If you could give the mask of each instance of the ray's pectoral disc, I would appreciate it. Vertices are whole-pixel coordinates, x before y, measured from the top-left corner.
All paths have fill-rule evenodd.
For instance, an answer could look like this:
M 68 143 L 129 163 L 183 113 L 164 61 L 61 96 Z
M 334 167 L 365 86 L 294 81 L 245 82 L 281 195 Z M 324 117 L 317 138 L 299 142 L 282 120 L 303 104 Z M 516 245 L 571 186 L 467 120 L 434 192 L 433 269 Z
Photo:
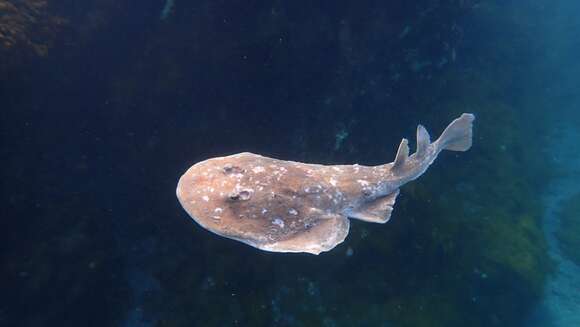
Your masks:
M 279 252 L 301 252 L 318 253 L 329 250 L 342 241 L 348 233 L 349 221 L 345 216 L 321 208 L 330 208 L 334 198 L 328 191 L 324 181 L 314 178 L 314 169 L 306 169 L 302 164 L 273 159 L 249 153 L 242 153 L 231 156 L 211 159 L 199 163 L 190 168 L 180 179 L 177 190 L 178 197 L 182 205 L 192 218 L 205 228 L 219 235 L 240 241 L 263 250 Z

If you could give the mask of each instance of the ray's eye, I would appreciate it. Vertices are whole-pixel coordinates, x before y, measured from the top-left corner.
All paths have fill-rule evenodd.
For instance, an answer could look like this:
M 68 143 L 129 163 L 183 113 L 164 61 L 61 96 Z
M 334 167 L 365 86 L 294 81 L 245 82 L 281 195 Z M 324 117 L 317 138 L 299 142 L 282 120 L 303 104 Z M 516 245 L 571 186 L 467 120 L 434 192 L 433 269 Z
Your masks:
M 226 173 L 228 173 L 232 171 L 233 167 L 233 165 L 228 163 L 229 164 L 224 165 L 223 170 Z
M 235 191 L 231 193 L 228 195 L 228 199 L 232 201 L 235 201 L 242 200 L 240 201 L 249 200 L 251 196 L 251 192 L 247 190 L 242 190 L 238 191 Z
M 232 163 L 228 163 L 223 166 L 223 170 L 224 174 L 240 174 L 246 172 L 241 167 L 230 164 Z

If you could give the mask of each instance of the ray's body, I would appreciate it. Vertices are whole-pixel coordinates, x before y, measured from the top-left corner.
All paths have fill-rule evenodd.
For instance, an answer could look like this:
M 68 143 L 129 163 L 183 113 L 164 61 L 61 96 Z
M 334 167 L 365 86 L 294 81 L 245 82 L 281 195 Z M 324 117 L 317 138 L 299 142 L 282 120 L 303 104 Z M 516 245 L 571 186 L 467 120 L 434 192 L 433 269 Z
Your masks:
M 369 222 L 382 223 L 388 222 L 401 186 L 423 174 L 442 150 L 465 151 L 471 147 L 473 115 L 464 114 L 449 125 L 438 140 L 432 143 L 425 128 L 419 125 L 417 131 L 417 151 L 410 157 L 407 139 L 402 140 L 394 162 L 378 166 L 346 165 L 320 165 L 274 159 L 247 152 L 205 160 L 192 166 L 180 179 L 177 188 L 177 196 L 181 204 L 191 217 L 203 227 L 219 235 L 237 240 L 263 250 L 278 252 L 305 252 L 315 254 L 332 249 L 347 237 L 349 229 L 349 217 Z

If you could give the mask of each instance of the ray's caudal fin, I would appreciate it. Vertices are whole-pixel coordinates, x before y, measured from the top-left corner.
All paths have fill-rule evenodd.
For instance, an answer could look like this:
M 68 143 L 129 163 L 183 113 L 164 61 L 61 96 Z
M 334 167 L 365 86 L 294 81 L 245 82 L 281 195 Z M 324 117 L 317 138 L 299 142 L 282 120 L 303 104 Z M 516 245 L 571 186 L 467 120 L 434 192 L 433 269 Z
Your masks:
M 472 146 L 472 128 L 475 117 L 473 114 L 464 113 L 448 125 L 439 138 L 435 143 L 438 151 L 444 150 L 457 151 L 466 151 Z

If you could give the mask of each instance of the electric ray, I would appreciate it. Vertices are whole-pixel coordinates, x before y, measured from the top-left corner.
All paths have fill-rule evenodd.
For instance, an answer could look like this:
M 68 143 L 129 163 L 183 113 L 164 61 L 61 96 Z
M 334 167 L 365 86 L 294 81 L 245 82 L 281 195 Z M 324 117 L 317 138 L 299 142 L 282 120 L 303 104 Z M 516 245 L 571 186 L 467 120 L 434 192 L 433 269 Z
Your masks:
M 188 214 L 205 229 L 222 236 L 242 242 L 262 250 L 277 252 L 304 252 L 314 254 L 330 250 L 345 240 L 349 230 L 349 218 L 359 219 L 367 222 L 386 223 L 390 218 L 400 187 L 422 175 L 442 150 L 465 151 L 471 147 L 474 115 L 465 113 L 450 123 L 436 141 L 432 142 L 426 129 L 420 124 L 417 128 L 417 150 L 410 156 L 407 138 L 401 141 L 394 162 L 376 166 L 350 165 L 329 165 L 311 164 L 275 159 L 247 152 L 205 160 L 194 165 L 185 172 L 178 182 L 176 193 L 181 204 Z

